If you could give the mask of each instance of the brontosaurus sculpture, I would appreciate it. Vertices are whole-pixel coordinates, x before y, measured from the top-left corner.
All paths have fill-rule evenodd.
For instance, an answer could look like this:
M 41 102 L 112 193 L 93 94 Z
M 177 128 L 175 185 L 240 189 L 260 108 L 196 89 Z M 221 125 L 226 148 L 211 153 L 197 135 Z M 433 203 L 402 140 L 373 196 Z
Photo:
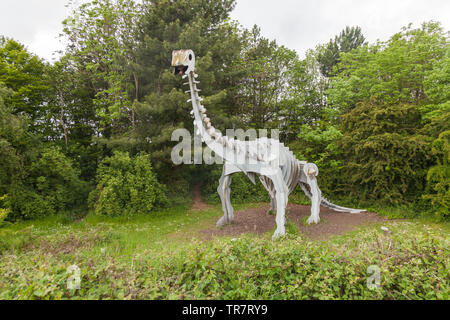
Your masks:
M 341 207 L 330 202 L 321 196 L 321 192 L 317 184 L 316 177 L 319 171 L 315 164 L 297 160 L 290 150 L 276 139 L 261 138 L 251 141 L 236 140 L 232 137 L 224 136 L 211 125 L 211 121 L 206 115 L 206 108 L 201 104 L 202 98 L 198 95 L 199 90 L 196 86 L 199 82 L 195 79 L 199 76 L 195 73 L 195 56 L 193 50 L 177 50 L 172 52 L 172 64 L 175 74 L 181 74 L 184 78 L 188 77 L 189 92 L 192 98 L 187 101 L 192 103 L 194 122 L 197 132 L 208 147 L 224 160 L 223 172 L 219 182 L 218 192 L 221 199 L 224 214 L 217 223 L 218 227 L 230 223 L 235 219 L 230 199 L 230 187 L 232 174 L 239 172 L 244 172 L 254 184 L 256 175 L 267 190 L 271 199 L 271 209 L 276 212 L 276 228 L 273 238 L 285 235 L 285 210 L 289 195 L 298 184 L 304 192 L 312 200 L 311 215 L 308 219 L 308 223 L 319 223 L 320 205 L 342 212 L 358 213 L 364 210 Z

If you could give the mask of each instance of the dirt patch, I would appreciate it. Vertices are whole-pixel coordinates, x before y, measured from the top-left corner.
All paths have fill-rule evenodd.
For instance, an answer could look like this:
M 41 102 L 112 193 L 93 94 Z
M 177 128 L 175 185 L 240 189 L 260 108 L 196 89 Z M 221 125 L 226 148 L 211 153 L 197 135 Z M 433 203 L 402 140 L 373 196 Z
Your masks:
M 198 211 L 207 209 L 211 207 L 211 206 L 204 202 L 201 195 L 201 191 L 200 188 L 201 188 L 200 184 L 196 184 L 193 188 L 193 205 L 191 209 L 194 210 Z
M 45 238 L 38 241 L 28 248 L 28 250 L 33 250 L 38 249 L 43 252 L 54 255 L 63 254 L 72 254 L 82 249 L 86 249 L 91 248 L 100 240 L 100 235 L 92 233 L 88 233 L 82 237 L 71 235 L 62 238 L 57 241 L 47 241 Z
M 357 214 L 344 213 L 338 212 L 321 206 L 320 216 L 321 220 L 319 224 L 304 225 L 305 218 L 310 217 L 310 206 L 289 204 L 286 216 L 288 221 L 297 225 L 301 233 L 314 240 L 325 240 L 335 235 L 340 235 L 353 230 L 357 227 L 386 221 L 387 219 L 372 212 L 365 212 Z M 218 236 L 237 236 L 245 233 L 262 234 L 269 231 L 274 230 L 276 225 L 275 220 L 275 216 L 267 214 L 268 207 L 253 208 L 235 212 L 235 220 L 233 224 L 224 226 L 220 230 L 214 226 L 208 229 L 200 231 L 201 236 L 207 239 L 211 239 Z

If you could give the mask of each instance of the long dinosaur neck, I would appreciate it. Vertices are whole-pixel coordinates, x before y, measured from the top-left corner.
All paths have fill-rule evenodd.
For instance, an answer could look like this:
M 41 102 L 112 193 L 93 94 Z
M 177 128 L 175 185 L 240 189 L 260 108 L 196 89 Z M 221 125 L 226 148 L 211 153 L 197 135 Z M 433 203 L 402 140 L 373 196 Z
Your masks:
M 194 123 L 203 141 L 218 155 L 223 158 L 225 158 L 225 152 L 224 148 L 228 147 L 228 139 L 224 137 L 212 126 L 211 121 L 206 114 L 206 109 L 201 103 L 202 99 L 197 92 L 201 91 L 197 88 L 197 83 L 200 83 L 196 79 L 197 75 L 193 72 L 191 72 L 187 75 L 188 77 L 190 90 L 188 91 L 191 95 L 192 111 L 195 119 Z
M 188 83 L 190 88 L 191 99 L 189 100 L 192 104 L 192 112 L 195 118 L 194 123 L 198 131 L 198 133 L 206 144 L 212 150 L 219 156 L 224 159 L 234 163 L 236 159 L 235 155 L 240 154 L 247 158 L 257 158 L 257 154 L 250 154 L 248 150 L 242 149 L 234 138 L 230 138 L 224 136 L 212 126 L 211 121 L 206 114 L 206 108 L 201 103 L 202 99 L 198 94 L 200 90 L 198 89 L 196 84 L 199 83 L 196 79 L 198 75 L 191 71 L 187 76 L 189 81 Z

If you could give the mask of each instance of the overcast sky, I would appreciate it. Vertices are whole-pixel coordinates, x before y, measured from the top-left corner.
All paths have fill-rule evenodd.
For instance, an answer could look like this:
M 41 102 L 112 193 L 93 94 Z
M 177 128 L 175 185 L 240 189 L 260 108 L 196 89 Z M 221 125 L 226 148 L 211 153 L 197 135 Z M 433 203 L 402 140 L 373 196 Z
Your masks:
M 237 6 L 230 16 L 244 26 L 249 28 L 256 24 L 260 27 L 264 36 L 271 39 L 276 39 L 278 43 L 296 50 L 302 57 L 307 49 L 314 48 L 317 44 L 326 42 L 346 26 L 360 26 L 367 40 L 372 43 L 378 39 L 385 40 L 411 22 L 416 28 L 424 21 L 435 20 L 441 22 L 447 32 L 450 28 L 450 0 L 237 0 Z M 61 21 L 67 17 L 69 10 L 64 6 L 69 0 L 0 0 L 0 35 L 11 37 L 25 44 L 30 51 L 50 61 L 52 60 L 52 52 L 64 48 L 57 37 L 62 30 Z

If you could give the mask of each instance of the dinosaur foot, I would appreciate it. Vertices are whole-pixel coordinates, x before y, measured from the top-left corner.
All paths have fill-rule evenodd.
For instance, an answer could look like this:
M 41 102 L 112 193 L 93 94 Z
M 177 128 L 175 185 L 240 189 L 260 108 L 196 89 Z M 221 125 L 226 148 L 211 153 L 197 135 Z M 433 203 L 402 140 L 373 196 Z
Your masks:
M 225 215 L 223 216 L 217 221 L 216 226 L 217 227 L 221 227 L 223 226 L 231 223 L 231 221 L 229 221 L 228 217 L 226 217 Z
M 282 229 L 276 229 L 276 230 L 273 235 L 272 238 L 272 240 L 276 240 L 277 239 L 285 236 L 285 230 L 284 228 Z
M 316 224 L 320 222 L 320 218 L 319 216 L 315 217 L 317 216 L 311 216 L 307 219 L 307 223 L 309 224 L 313 223 L 317 223 Z

